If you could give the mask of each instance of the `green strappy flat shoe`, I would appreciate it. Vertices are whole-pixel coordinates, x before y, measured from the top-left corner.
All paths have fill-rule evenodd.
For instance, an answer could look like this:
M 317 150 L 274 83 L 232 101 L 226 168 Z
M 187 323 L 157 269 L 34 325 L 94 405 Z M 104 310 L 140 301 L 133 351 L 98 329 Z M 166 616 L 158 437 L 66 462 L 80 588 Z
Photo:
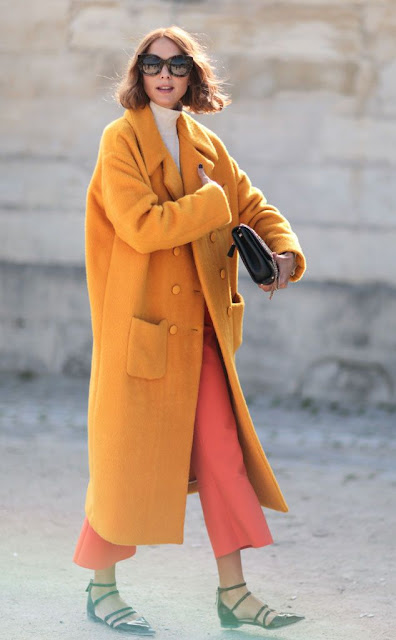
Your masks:
M 113 590 L 101 596 L 93 602 L 91 595 L 91 588 L 94 586 L 116 586 L 116 582 L 107 584 L 99 583 L 94 583 L 92 578 L 86 589 L 88 593 L 87 606 L 87 617 L 94 621 L 102 623 L 112 628 L 117 631 L 127 632 L 131 634 L 140 635 L 154 635 L 155 631 L 143 616 L 114 626 L 120 620 L 131 614 L 137 612 L 132 607 L 128 606 L 117 610 L 107 615 L 102 619 L 95 614 L 95 606 L 103 599 L 115 593 L 119 593 L 118 589 Z M 112 618 L 111 622 L 108 621 Z
M 261 627 L 265 629 L 273 629 L 292 624 L 304 619 L 304 617 L 289 613 L 278 613 L 269 624 L 266 624 L 266 620 L 269 614 L 275 610 L 268 608 L 268 605 L 264 605 L 260 608 L 255 617 L 250 619 L 244 618 L 237 618 L 233 612 L 237 608 L 239 604 L 252 593 L 249 591 L 241 597 L 231 609 L 222 602 L 220 596 L 222 592 L 238 588 L 246 585 L 246 582 L 223 588 L 218 587 L 216 600 L 217 610 L 222 628 L 234 628 L 242 626 L 244 624 L 248 624 Z M 258 618 L 265 609 L 267 610 L 263 618 L 262 622 L 258 622 Z

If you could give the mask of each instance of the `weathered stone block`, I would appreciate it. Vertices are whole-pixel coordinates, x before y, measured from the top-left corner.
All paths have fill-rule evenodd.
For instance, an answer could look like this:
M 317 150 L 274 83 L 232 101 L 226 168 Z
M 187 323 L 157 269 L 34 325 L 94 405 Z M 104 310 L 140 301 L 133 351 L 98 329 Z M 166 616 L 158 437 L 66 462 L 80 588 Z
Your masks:
M 344 59 L 350 56 L 354 57 L 360 54 L 362 46 L 362 36 L 360 28 L 359 14 L 353 6 L 333 6 L 331 2 L 321 6 L 291 5 L 280 3 L 263 4 L 256 3 L 247 11 L 228 14 L 226 23 L 223 12 L 208 16 L 203 11 L 199 17 L 196 10 L 191 10 L 195 28 L 206 32 L 215 38 L 217 52 L 226 51 L 254 50 L 259 55 L 270 59 L 329 60 Z M 188 7 L 183 13 L 183 21 L 188 25 L 190 24 Z
M 55 211 L 35 211 L 29 214 L 25 211 L 2 211 L 0 215 L 0 235 L 2 239 L 0 246 L 0 260 L 16 263 L 82 265 L 84 260 L 84 216 L 80 213 L 59 213 Z
M 371 3 L 363 8 L 363 22 L 365 31 L 367 35 L 366 40 L 367 51 L 377 62 L 382 64 L 393 61 L 396 55 L 396 7 L 393 0 L 389 0 L 385 2 Z
M 276 61 L 274 72 L 275 78 L 274 83 L 277 91 L 286 91 L 293 90 L 300 91 L 302 86 L 307 91 L 322 89 L 331 92 L 335 92 L 350 95 L 355 93 L 360 70 L 358 61 L 354 61 L 346 59 L 342 60 L 321 60 L 314 57 L 310 60 L 290 59 Z
M 89 6 L 80 10 L 74 17 L 70 25 L 70 46 L 75 49 L 86 50 L 96 49 L 103 50 L 118 50 L 125 46 L 130 44 L 130 39 L 134 29 L 134 24 L 131 15 L 125 10 L 121 8 L 112 6 Z
M 272 167 L 288 164 L 313 163 L 321 162 L 321 143 L 323 120 L 332 108 L 333 98 L 326 95 L 312 95 L 290 92 L 285 92 L 276 96 L 260 100 L 238 100 L 222 113 L 210 117 L 199 116 L 199 120 L 215 131 L 224 141 L 230 152 L 241 166 Z
M 298 394 L 306 398 L 312 398 L 324 400 L 328 402 L 357 403 L 377 403 L 390 401 L 393 396 L 393 380 L 386 368 L 380 362 L 368 362 L 362 359 L 356 360 L 345 359 L 341 354 L 337 357 L 329 356 L 313 362 L 306 372 L 297 390 Z
M 90 178 L 90 172 L 79 164 L 73 163 L 63 159 L 49 160 L 12 158 L 8 161 L 0 160 L 0 209 L 18 211 L 34 219 L 36 212 L 50 211 L 55 213 L 66 212 L 82 213 L 85 206 L 85 194 Z
M 378 72 L 376 91 L 372 93 L 369 103 L 369 112 L 379 119 L 384 118 L 392 118 L 394 123 L 396 120 L 396 60 L 394 60 L 381 66 Z
M 30 318 L 34 322 L 42 321 L 46 318 L 58 322 L 63 321 L 67 323 L 73 320 L 84 323 L 89 317 L 89 305 L 85 277 L 85 266 L 45 265 L 1 263 L 1 270 L 2 274 L 0 292 L 1 299 L 0 316 L 8 322 L 13 322 L 18 329 L 26 327 L 27 322 Z
M 249 175 L 254 185 L 260 187 L 269 201 L 280 209 L 291 221 L 301 224 L 315 224 L 325 229 L 329 226 L 338 227 L 341 231 L 346 227 L 373 227 L 384 230 L 388 229 L 393 230 L 396 226 L 396 219 L 390 212 L 396 210 L 396 191 L 394 187 L 394 168 L 388 167 L 319 166 L 303 164 L 299 166 L 288 166 L 272 169 L 267 167 L 249 168 Z
M 47 97 L 64 98 L 69 99 L 73 97 L 76 101 L 76 109 L 80 100 L 109 97 L 117 79 L 117 72 L 121 71 L 126 60 L 126 56 L 122 51 L 116 52 L 72 52 L 64 50 L 55 53 L 50 56 L 46 53 L 36 52 L 27 57 L 25 54 L 17 55 L 13 53 L 0 53 L 0 65 L 13 71 L 11 76 L 4 75 L 0 79 L 0 87 L 1 95 L 9 100 L 19 100 L 25 103 L 32 99 L 43 99 Z
M 392 120 L 383 120 L 366 117 L 361 117 L 356 119 L 331 116 L 324 119 L 321 139 L 318 144 L 322 150 L 324 160 L 331 161 L 361 163 L 376 163 L 380 162 L 386 165 L 394 166 L 396 158 L 395 152 L 396 146 L 396 126 Z
M 395 172 L 394 165 L 384 167 L 366 167 L 359 172 L 354 170 L 356 199 L 358 202 L 359 216 L 359 222 L 362 228 L 369 227 L 373 227 L 383 228 L 387 227 L 394 229 L 396 226 L 396 217 L 394 214 L 396 207 Z
M 277 167 L 273 169 L 269 167 L 259 167 L 255 170 L 249 171 L 249 175 L 254 185 L 261 189 L 269 202 L 279 208 L 292 224 L 315 225 L 325 228 L 330 225 L 334 227 L 343 228 L 345 224 L 349 225 L 358 223 L 359 211 L 353 198 L 351 169 L 347 167 L 326 167 L 301 163 L 300 167 L 294 166 Z
M 370 290 L 379 283 L 394 284 L 394 250 L 396 239 L 396 227 L 387 228 L 372 228 L 363 226 L 338 227 L 295 224 L 294 226 L 306 254 L 308 265 L 306 280 L 339 282 L 354 284 L 364 283 Z
M 270 96 L 275 90 L 277 81 L 273 62 L 264 60 L 260 57 L 248 53 L 244 56 L 236 55 L 222 56 L 221 61 L 217 63 L 216 68 L 217 73 L 220 78 L 226 81 L 224 88 L 225 92 L 231 95 L 233 101 L 252 99 L 256 100 Z
M 25 154 L 29 156 L 59 157 L 78 158 L 85 161 L 93 168 L 96 158 L 100 136 L 105 126 L 111 121 L 124 114 L 123 108 L 117 106 L 110 98 L 106 101 L 102 96 L 95 99 L 80 99 L 77 103 L 75 98 L 65 97 L 47 96 L 25 101 L 3 100 L 4 117 L 0 119 L 0 135 L 2 142 L 2 153 L 20 156 Z
M 396 289 L 380 284 L 375 287 L 309 282 L 304 280 L 276 293 L 271 302 L 246 277 L 240 277 L 240 289 L 245 298 L 244 341 L 237 353 L 237 361 L 243 388 L 248 395 L 274 393 L 281 397 L 286 393 L 299 393 L 306 397 L 335 399 L 358 402 L 390 400 L 395 398 L 396 373 L 396 363 L 393 355 L 396 348 L 395 333 L 392 329 L 393 319 L 396 315 Z M 332 395 L 329 383 L 332 379 L 338 392 Z
M 129 14 L 129 18 L 131 26 L 129 33 L 129 42 L 132 50 L 134 49 L 143 37 L 151 30 L 174 24 L 178 25 L 185 28 L 182 18 L 183 4 L 177 4 L 175 9 L 173 2 L 169 2 L 161 0 L 154 0 L 144 4 L 137 2 L 132 3 L 124 2 L 125 9 Z
M 107 6 L 105 7 L 111 6 L 115 8 L 122 8 L 131 4 L 139 4 L 137 0 L 70 0 L 70 4 L 72 13 L 74 14 L 82 8 L 86 8 L 88 6 Z
M 27 371 L 38 374 L 42 374 L 53 372 L 52 354 L 54 353 L 55 349 L 57 330 L 57 325 L 46 320 L 39 323 L 27 321 L 23 328 L 17 328 L 1 319 L 0 321 L 1 359 L 1 371 L 18 372 Z
M 90 365 L 91 331 L 88 298 L 85 281 L 85 273 L 83 268 L 48 266 L 9 265 L 1 264 L 2 274 L 0 292 L 0 336 L 1 370 L 19 371 L 28 370 L 38 373 L 64 372 L 70 374 L 87 373 Z
M 47 52 L 57 51 L 61 47 L 66 45 L 68 32 L 69 8 L 69 0 L 41 0 L 37 2 L 26 2 L 22 0 L 3 0 L 2 7 L 0 49 L 2 51 L 19 53 L 25 51 L 27 58 L 32 50 Z

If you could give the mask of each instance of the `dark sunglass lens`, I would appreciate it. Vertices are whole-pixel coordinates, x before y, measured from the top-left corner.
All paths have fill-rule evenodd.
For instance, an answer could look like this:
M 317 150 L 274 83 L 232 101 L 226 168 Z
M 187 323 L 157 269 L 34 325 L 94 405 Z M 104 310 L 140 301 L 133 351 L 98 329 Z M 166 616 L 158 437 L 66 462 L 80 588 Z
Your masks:
M 152 55 L 147 55 L 141 58 L 141 68 L 142 72 L 148 75 L 153 75 L 157 74 L 160 68 L 160 63 L 161 61 L 159 57 Z
M 186 76 L 191 69 L 191 64 L 190 59 L 184 56 L 174 56 L 171 60 L 171 71 L 173 75 L 180 76 Z

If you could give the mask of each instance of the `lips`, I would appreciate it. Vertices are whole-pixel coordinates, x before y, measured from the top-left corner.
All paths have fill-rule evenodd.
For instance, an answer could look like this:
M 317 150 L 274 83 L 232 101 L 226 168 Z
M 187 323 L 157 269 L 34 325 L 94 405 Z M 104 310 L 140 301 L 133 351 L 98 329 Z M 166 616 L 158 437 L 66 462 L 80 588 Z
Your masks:
M 168 93 L 172 91 L 173 89 L 173 87 L 167 86 L 161 86 L 157 87 L 157 90 L 164 92 L 168 92 Z

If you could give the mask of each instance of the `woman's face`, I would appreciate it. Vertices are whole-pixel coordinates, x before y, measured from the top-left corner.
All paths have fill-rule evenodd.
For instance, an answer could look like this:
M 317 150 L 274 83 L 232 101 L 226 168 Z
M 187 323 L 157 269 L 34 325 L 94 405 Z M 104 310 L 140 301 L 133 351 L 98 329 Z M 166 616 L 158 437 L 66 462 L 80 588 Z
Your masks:
M 183 97 L 187 90 L 189 82 L 189 75 L 185 77 L 178 77 L 171 75 L 166 65 L 163 65 L 162 69 L 158 75 L 154 76 L 143 75 L 143 86 L 147 95 L 152 101 L 160 106 L 171 109 L 175 108 L 180 99 Z M 179 55 L 183 53 L 181 50 L 173 41 L 166 37 L 160 37 L 151 44 L 146 53 L 154 54 L 163 59 L 167 59 L 175 55 Z

